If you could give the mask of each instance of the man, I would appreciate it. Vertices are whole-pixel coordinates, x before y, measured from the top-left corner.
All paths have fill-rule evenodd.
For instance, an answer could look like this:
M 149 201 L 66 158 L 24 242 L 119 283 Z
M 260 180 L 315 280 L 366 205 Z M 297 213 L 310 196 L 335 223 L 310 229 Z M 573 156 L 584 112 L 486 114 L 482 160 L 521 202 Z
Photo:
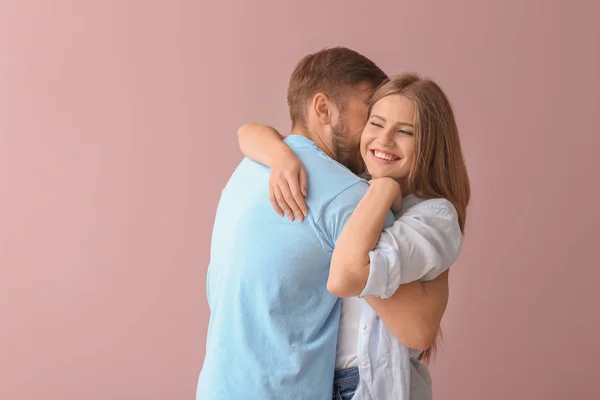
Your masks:
M 356 52 L 346 48 L 332 48 L 308 55 L 299 62 L 290 79 L 288 94 L 293 133 L 284 141 L 301 160 L 310 176 L 307 203 L 311 213 L 301 222 L 291 222 L 273 212 L 268 193 L 269 169 L 246 158 L 234 172 L 222 194 L 215 221 L 207 281 L 208 302 L 211 309 L 205 359 L 197 390 L 197 400 L 254 399 L 258 400 L 305 399 L 310 400 L 331 399 L 340 308 L 339 299 L 327 291 L 326 286 L 333 247 L 354 209 L 367 190 L 368 184 L 354 174 L 362 172 L 359 150 L 361 129 L 367 117 L 369 99 L 375 90 L 387 77 L 373 62 Z

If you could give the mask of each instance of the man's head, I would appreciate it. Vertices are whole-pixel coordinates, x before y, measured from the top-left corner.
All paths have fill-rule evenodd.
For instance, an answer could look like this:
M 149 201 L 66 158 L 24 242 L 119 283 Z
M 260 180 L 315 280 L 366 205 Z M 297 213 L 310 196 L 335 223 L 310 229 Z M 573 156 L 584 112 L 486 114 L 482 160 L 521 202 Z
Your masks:
M 290 79 L 287 95 L 293 132 L 303 134 L 314 140 L 324 151 L 357 174 L 363 170 L 359 149 L 360 136 L 367 117 L 369 101 L 376 88 L 388 79 L 386 74 L 372 61 L 355 51 L 342 47 L 335 47 L 305 56 L 297 65 Z

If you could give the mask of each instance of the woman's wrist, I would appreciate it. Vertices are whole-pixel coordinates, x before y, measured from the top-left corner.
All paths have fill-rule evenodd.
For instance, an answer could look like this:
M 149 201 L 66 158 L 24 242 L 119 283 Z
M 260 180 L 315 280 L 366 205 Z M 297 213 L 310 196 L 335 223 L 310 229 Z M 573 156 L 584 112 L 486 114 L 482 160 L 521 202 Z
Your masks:
M 380 196 L 390 201 L 390 203 L 398 196 L 400 195 L 400 186 L 398 182 L 392 178 L 386 177 L 382 177 L 370 180 L 370 190 L 376 192 L 378 197 Z
M 281 142 L 274 143 L 271 147 L 268 153 L 269 155 L 270 163 L 271 167 L 279 165 L 285 165 L 286 162 L 289 162 L 290 158 L 296 157 L 294 152 L 283 141 L 279 141 Z

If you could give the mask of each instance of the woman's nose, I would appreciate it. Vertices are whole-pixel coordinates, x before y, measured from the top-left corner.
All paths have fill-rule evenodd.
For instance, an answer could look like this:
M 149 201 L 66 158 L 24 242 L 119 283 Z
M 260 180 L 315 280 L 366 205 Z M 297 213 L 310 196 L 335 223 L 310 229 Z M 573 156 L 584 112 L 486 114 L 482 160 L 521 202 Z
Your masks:
M 388 147 L 393 147 L 395 144 L 395 139 L 394 141 L 395 136 L 395 132 L 392 130 L 385 130 L 387 131 L 381 133 L 378 138 L 378 142 L 383 146 Z

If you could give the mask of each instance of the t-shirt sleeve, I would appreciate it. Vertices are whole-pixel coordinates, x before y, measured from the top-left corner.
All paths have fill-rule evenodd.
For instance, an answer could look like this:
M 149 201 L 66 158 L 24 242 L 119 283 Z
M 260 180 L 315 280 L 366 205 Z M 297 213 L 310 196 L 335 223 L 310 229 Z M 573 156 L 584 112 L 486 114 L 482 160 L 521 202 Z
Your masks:
M 346 224 L 360 201 L 366 193 L 369 187 L 367 183 L 363 181 L 359 181 L 345 189 L 333 198 L 324 206 L 317 222 L 317 225 L 321 231 L 322 238 L 326 245 L 332 251 Z M 388 227 L 392 225 L 394 221 L 394 216 L 389 210 L 384 227 Z

